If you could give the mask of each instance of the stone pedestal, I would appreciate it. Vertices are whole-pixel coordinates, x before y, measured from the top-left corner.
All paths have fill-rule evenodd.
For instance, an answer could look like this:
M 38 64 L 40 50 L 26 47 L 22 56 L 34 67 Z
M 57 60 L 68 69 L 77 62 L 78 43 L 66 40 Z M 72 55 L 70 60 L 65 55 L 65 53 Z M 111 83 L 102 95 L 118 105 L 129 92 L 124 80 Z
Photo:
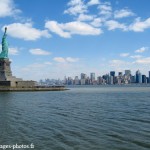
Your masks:
M 8 78 L 12 76 L 11 67 L 10 68 L 11 61 L 10 63 L 9 59 L 2 59 L 1 57 L 0 62 L 0 81 L 7 81 Z
M 21 78 L 17 78 L 14 76 L 12 76 L 11 66 L 9 65 L 11 65 L 11 61 L 7 58 L 8 59 L 4 59 L 0 58 L 0 81 L 22 81 L 22 79 Z
M 0 87 L 9 87 L 24 88 L 28 88 L 28 87 L 30 88 L 35 86 L 36 82 L 34 81 L 24 81 L 20 78 L 16 78 L 15 76 L 12 76 L 11 65 L 11 63 L 9 59 L 7 58 L 0 58 Z

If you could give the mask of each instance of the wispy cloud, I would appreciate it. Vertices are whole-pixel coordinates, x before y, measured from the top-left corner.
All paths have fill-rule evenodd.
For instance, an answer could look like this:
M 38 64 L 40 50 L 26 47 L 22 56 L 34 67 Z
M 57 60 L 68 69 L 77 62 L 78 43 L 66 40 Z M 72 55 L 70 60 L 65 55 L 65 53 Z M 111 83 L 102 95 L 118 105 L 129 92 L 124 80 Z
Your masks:
M 112 13 L 112 8 L 111 3 L 107 2 L 103 3 L 102 3 L 98 6 L 99 12 L 99 13 L 102 17 L 107 19 L 107 18 L 111 17 Z
M 125 24 L 117 22 L 118 21 L 112 20 L 108 20 L 110 21 L 106 21 L 105 24 L 108 28 L 108 30 L 123 29 L 121 30 L 126 31 L 127 30 L 127 26 Z
M 0 17 L 14 16 L 15 15 L 21 12 L 21 10 L 17 9 L 14 4 L 13 0 L 0 0 L 0 7 L 1 5 L 0 13 Z
M 38 39 L 42 37 L 44 37 L 49 38 L 50 36 L 50 35 L 47 30 L 41 30 L 37 29 L 32 26 L 32 23 L 23 23 L 25 24 L 19 23 L 12 23 L 14 24 L 4 25 L 2 29 L 4 32 L 4 28 L 7 26 L 9 28 L 8 33 L 8 35 L 12 36 L 12 37 L 26 40 L 30 41 L 29 40 L 33 41 Z
M 146 64 L 144 65 L 149 64 L 150 64 L 150 57 L 146 57 L 146 58 L 137 59 L 135 62 L 135 63 L 140 64 Z
M 103 20 L 100 18 L 94 18 L 92 22 L 90 24 L 94 26 L 95 27 L 101 27 L 103 23 Z
M 143 21 L 142 22 L 140 18 L 135 18 L 137 19 L 133 22 L 135 23 L 133 23 L 129 26 L 129 30 L 136 32 L 142 32 L 146 29 L 150 28 L 150 18 L 147 19 Z
M 141 55 L 134 55 L 130 56 L 130 58 L 137 59 L 142 58 L 140 57 L 144 57 Z
M 65 63 L 66 62 L 65 58 L 61 57 L 55 57 L 53 60 L 60 63 Z
M 10 47 L 9 50 L 9 54 L 12 55 L 18 55 L 19 53 L 19 49 L 16 47 Z
M 71 0 L 68 4 L 69 8 L 64 11 L 64 13 L 68 14 L 75 15 L 87 12 L 87 7 L 83 2 L 82 0 Z
M 116 59 L 114 59 L 110 61 L 110 65 L 113 66 L 117 67 L 118 66 L 126 65 L 128 63 L 122 60 Z
M 100 1 L 98 0 L 91 0 L 86 4 L 89 6 L 96 5 L 100 4 Z
M 79 60 L 79 58 L 75 58 L 69 57 L 65 58 L 61 57 L 54 57 L 53 60 L 60 63 L 69 63 L 67 62 L 72 63 L 80 61 Z
M 52 63 L 48 61 L 43 63 L 46 65 L 52 65 Z
M 34 55 L 50 55 L 51 53 L 47 51 L 37 48 L 38 49 L 30 49 L 29 52 Z
M 130 55 L 130 53 L 121 53 L 120 56 L 122 57 L 126 57 Z
M 94 16 L 92 15 L 80 14 L 78 18 L 76 19 L 79 21 L 90 21 L 94 19 Z
M 143 47 L 134 51 L 136 52 L 134 53 L 142 53 L 146 51 L 147 49 L 148 51 L 148 47 Z
M 55 21 L 47 21 L 45 25 L 46 28 L 50 30 L 49 31 L 53 32 L 57 34 L 62 37 L 66 38 L 70 38 L 71 36 L 71 35 L 75 34 L 80 35 L 100 35 L 102 32 L 102 30 L 98 28 L 96 28 L 86 23 L 78 21 L 70 22 L 66 23 L 62 24 L 64 23 L 59 23 Z
M 114 18 L 118 19 L 121 18 L 132 16 L 136 15 L 130 10 L 128 9 L 122 9 L 120 10 L 116 10 L 114 13 Z

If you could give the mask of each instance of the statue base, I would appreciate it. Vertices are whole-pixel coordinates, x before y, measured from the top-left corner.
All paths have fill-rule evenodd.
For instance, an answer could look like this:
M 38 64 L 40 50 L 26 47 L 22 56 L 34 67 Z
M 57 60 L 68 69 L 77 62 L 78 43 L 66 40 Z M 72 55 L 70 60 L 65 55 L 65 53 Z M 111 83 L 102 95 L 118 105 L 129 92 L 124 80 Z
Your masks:
M 34 87 L 36 83 L 35 81 L 24 81 L 20 78 L 16 78 L 16 77 L 12 75 L 11 67 L 10 64 L 11 66 L 11 61 L 7 58 L 0 58 L 0 86 L 3 87 Z

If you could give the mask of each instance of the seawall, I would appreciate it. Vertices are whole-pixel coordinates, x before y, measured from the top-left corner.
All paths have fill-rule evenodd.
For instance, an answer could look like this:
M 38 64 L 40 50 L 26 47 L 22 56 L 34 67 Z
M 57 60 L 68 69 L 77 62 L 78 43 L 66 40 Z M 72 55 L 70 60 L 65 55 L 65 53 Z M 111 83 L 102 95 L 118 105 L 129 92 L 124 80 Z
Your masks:
M 34 87 L 0 87 L 0 92 L 11 91 L 11 92 L 16 91 L 16 92 L 19 91 L 17 92 L 22 91 L 60 91 L 69 90 L 64 86 L 47 86 L 49 87 L 41 86 L 38 86 Z

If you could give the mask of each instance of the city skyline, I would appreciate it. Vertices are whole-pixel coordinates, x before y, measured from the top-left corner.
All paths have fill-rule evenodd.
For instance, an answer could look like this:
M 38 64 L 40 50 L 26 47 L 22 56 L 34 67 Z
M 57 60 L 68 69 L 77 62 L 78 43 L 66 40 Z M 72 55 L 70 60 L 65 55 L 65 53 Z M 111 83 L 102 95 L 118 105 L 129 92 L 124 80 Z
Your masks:
M 1 22 L 0 26 L 1 30 L 0 35 L 2 36 L 6 25 L 8 29 L 8 35 L 7 39 L 9 43 L 9 57 L 13 63 L 12 64 L 12 70 L 15 74 L 15 76 L 30 80 L 37 80 L 45 78 L 59 78 L 63 79 L 64 76 L 73 76 L 78 75 L 82 72 L 89 74 L 94 71 L 97 74 L 106 74 L 110 70 L 114 70 L 118 72 L 129 69 L 134 72 L 139 69 L 143 74 L 147 74 L 150 63 L 150 53 L 149 55 L 150 45 L 149 38 L 150 32 L 150 12 L 149 10 L 150 0 L 137 0 L 131 1 L 121 0 L 66 0 L 62 1 L 58 0 L 45 0 L 44 2 L 41 0 L 36 1 L 32 0 L 28 2 L 24 0 L 21 1 L 17 0 L 0 0 L 0 5 L 2 9 L 0 11 L 0 18 Z
M 84 73 L 80 73 L 80 76 L 76 75 L 73 77 L 69 76 L 65 76 L 63 80 L 57 79 L 48 79 L 50 78 L 44 79 L 40 79 L 38 83 L 41 85 L 63 85 L 61 84 L 68 85 L 95 85 L 112 84 L 110 85 L 117 84 L 133 84 L 137 83 L 142 84 L 142 83 L 146 84 L 150 84 L 150 71 L 148 71 L 148 76 L 147 76 L 139 71 L 141 70 L 138 70 L 134 73 L 133 74 L 131 70 L 124 70 L 124 72 L 120 72 L 110 71 L 109 73 L 101 75 L 99 74 L 97 75 L 93 72 L 89 74 L 88 75 Z

